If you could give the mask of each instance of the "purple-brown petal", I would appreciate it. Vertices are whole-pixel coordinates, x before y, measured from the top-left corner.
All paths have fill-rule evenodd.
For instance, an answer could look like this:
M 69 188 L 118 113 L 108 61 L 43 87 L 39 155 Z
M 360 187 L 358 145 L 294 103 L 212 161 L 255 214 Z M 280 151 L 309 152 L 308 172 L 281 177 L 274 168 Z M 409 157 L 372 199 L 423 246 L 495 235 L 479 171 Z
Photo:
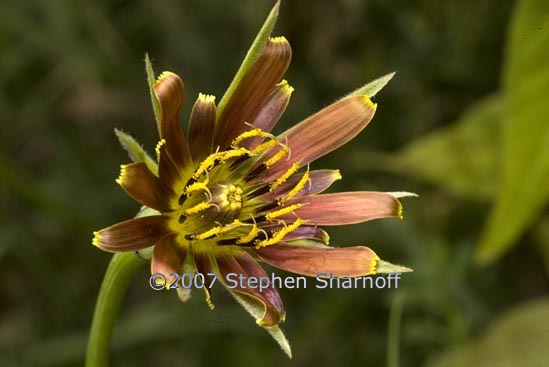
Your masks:
M 342 179 L 339 170 L 316 170 L 309 172 L 309 179 L 299 191 L 294 195 L 297 197 L 307 195 L 317 194 L 327 189 L 336 181 Z M 262 201 L 269 202 L 274 201 L 285 196 L 296 187 L 303 177 L 304 173 L 292 175 L 287 181 L 283 183 L 274 190 L 259 197 Z
M 366 95 L 359 95 L 345 98 L 336 102 L 303 121 L 278 137 L 281 142 L 288 145 L 291 152 L 288 159 L 282 158 L 262 174 L 262 180 L 270 180 L 279 176 L 296 162 L 303 166 L 333 151 L 346 143 L 356 136 L 371 120 L 377 107 Z M 261 161 L 263 161 L 277 153 L 282 148 L 276 147 L 270 150 Z
M 215 283 L 215 277 L 214 266 L 211 259 L 209 255 L 205 253 L 194 253 L 194 260 L 196 267 L 198 273 L 203 275 L 205 280 L 205 284 L 203 288 L 205 293 L 207 303 L 211 310 L 215 307 L 211 295 L 210 286 Z
M 290 100 L 291 95 L 294 89 L 284 80 L 276 85 L 276 86 L 267 98 L 267 99 L 261 107 L 255 119 L 250 123 L 255 127 L 260 129 L 265 132 L 270 132 L 278 122 L 285 110 Z M 260 143 L 262 139 L 258 137 L 254 137 L 243 142 L 242 146 L 251 149 Z
M 393 196 L 389 194 L 381 192 L 345 192 L 339 193 L 305 196 L 297 200 L 305 205 L 295 210 L 295 215 L 308 221 L 309 223 L 319 225 L 343 225 L 363 222 L 379 218 L 394 217 L 402 217 L 402 207 L 399 201 Z M 287 218 L 280 217 L 282 219 L 292 219 L 296 216 L 287 216 Z
M 141 204 L 162 212 L 167 212 L 173 210 L 172 204 L 176 198 L 176 195 L 170 187 L 160 179 L 152 173 L 144 162 L 140 162 L 121 166 L 121 170 L 120 177 L 116 180 L 128 194 L 131 197 Z
M 231 291 L 240 293 L 242 295 L 247 296 L 262 303 L 265 311 L 257 322 L 260 326 L 267 327 L 275 326 L 284 319 L 285 315 L 284 307 L 278 291 L 271 285 L 261 290 L 258 288 L 252 288 L 248 282 L 253 278 L 259 279 L 262 278 L 270 279 L 264 269 L 247 253 L 243 251 L 235 256 L 221 256 L 216 258 L 219 271 L 224 280 L 225 285 L 231 286 Z M 231 276 L 233 281 L 226 277 Z M 260 285 L 256 283 L 257 287 Z M 243 280 L 241 281 L 241 275 Z
M 267 98 L 285 73 L 291 60 L 291 48 L 287 40 L 282 37 L 269 39 L 258 58 L 243 77 L 218 118 L 214 139 L 214 149 L 219 146 L 222 150 L 228 147 L 234 138 L 248 129 L 246 122 L 250 123 L 254 121 Z
M 96 232 L 94 232 L 93 244 L 105 251 L 114 252 L 134 251 L 152 246 L 160 240 L 164 236 L 169 233 L 168 226 L 169 217 L 158 215 L 156 216 L 149 216 L 131 219 L 114 225 Z
M 360 246 L 355 247 L 335 248 L 325 246 L 321 247 L 295 246 L 288 244 L 281 243 L 276 245 L 270 246 L 255 250 L 259 257 L 269 264 L 283 270 L 302 275 L 314 277 L 322 273 L 339 277 L 354 277 L 375 274 L 376 266 L 379 260 L 378 256 L 369 248 Z
M 189 146 L 192 157 L 195 162 L 200 162 L 210 154 L 212 153 L 212 144 L 216 118 L 216 113 L 215 96 L 200 94 L 193 107 L 189 123 L 189 130 L 188 134 L 189 140 Z
M 329 235 L 326 231 L 319 227 L 315 226 L 303 225 L 284 236 L 284 241 L 300 240 L 302 239 L 313 240 L 325 244 L 329 244 Z M 269 228 L 269 230 L 274 231 L 279 231 L 284 227 L 281 225 L 277 225 Z M 262 226 L 262 230 L 266 228 Z
M 167 279 L 173 273 L 180 274 L 183 261 L 186 254 L 184 250 L 175 248 L 176 244 L 174 242 L 175 234 L 169 234 L 161 238 L 155 245 L 151 265 L 151 274 L 159 273 L 164 275 Z
M 159 177 L 161 181 L 162 181 L 173 190 L 176 190 L 173 192 L 178 192 L 182 189 L 178 183 L 182 183 L 184 185 L 183 181 L 184 179 L 179 167 L 176 164 L 168 153 L 166 144 L 165 140 L 161 140 L 157 146 L 158 166 Z
M 162 139 L 166 140 L 167 151 L 177 166 L 181 168 L 184 172 L 190 174 L 192 170 L 192 160 L 187 142 L 182 130 L 179 116 L 184 96 L 184 88 L 183 81 L 175 74 L 171 72 L 163 72 L 159 77 L 154 86 L 154 91 L 159 101 L 162 108 L 162 117 L 160 133 Z

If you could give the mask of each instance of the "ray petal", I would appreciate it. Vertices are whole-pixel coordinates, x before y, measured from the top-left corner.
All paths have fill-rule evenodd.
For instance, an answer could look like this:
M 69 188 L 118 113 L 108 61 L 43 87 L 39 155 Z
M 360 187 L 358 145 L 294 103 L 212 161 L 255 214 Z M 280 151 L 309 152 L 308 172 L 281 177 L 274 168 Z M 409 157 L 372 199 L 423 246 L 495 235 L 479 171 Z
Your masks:
M 162 212 L 168 212 L 173 210 L 173 204 L 176 198 L 174 191 L 165 183 L 152 173 L 144 162 L 140 162 L 121 166 L 121 170 L 120 177 L 116 180 L 128 194 L 131 197 L 141 204 Z
M 308 221 L 312 224 L 321 225 L 343 225 L 363 222 L 380 218 L 395 217 L 402 218 L 402 207 L 399 201 L 393 196 L 389 194 L 381 192 L 345 192 L 338 193 L 306 196 L 296 199 L 305 205 L 296 210 L 294 215 L 289 215 L 281 219 L 293 219 L 296 215 Z
M 257 321 L 258 325 L 266 327 L 272 327 L 284 320 L 285 314 L 283 303 L 277 290 L 271 285 L 259 290 L 257 282 L 254 289 L 249 282 L 255 278 L 259 280 L 266 279 L 270 282 L 270 278 L 262 267 L 247 253 L 243 251 L 238 255 L 234 256 L 229 256 L 217 257 L 217 265 L 226 286 L 231 292 L 235 292 L 261 303 L 264 309 L 264 313 Z
M 141 249 L 152 246 L 160 240 L 164 236 L 169 233 L 168 226 L 169 217 L 159 215 L 155 215 L 131 219 L 126 221 L 121 222 L 96 232 L 94 234 L 93 244 L 105 251 L 114 252 L 132 251 Z
M 255 250 L 259 257 L 269 264 L 283 270 L 302 275 L 314 277 L 322 273 L 339 277 L 345 276 L 350 277 L 364 276 L 376 273 L 376 268 L 379 258 L 370 248 L 361 246 L 340 248 L 336 248 L 325 246 L 319 247 L 297 246 L 281 243 L 273 246 L 270 246 Z
M 243 77 L 218 117 L 214 139 L 214 149 L 219 146 L 222 150 L 228 147 L 234 138 L 248 129 L 246 122 L 250 123 L 256 119 L 262 107 L 269 96 L 286 71 L 291 59 L 291 46 L 283 36 L 269 39 L 258 58 Z
M 173 160 L 185 173 L 190 174 L 192 170 L 192 160 L 188 144 L 183 133 L 180 122 L 180 110 L 183 102 L 184 94 L 184 89 L 183 82 L 179 76 L 171 72 L 163 72 L 159 77 L 154 86 L 154 91 L 161 106 L 162 113 L 160 129 L 160 134 L 162 139 L 166 139 L 167 150 Z
M 185 256 L 185 251 L 177 249 L 174 242 L 175 234 L 168 234 L 157 242 L 154 247 L 153 257 L 151 263 L 151 274 L 160 273 L 168 278 L 170 274 L 175 273 L 180 275 L 183 261 Z
M 189 130 L 188 134 L 189 138 L 189 148 L 194 161 L 199 162 L 212 153 L 212 143 L 215 126 L 216 112 L 215 97 L 210 95 L 205 95 L 200 93 L 198 98 L 193 107 L 190 118 L 189 125 Z
M 289 146 L 291 153 L 287 158 L 280 159 L 267 170 L 263 172 L 262 180 L 270 180 L 279 176 L 296 162 L 303 166 L 333 151 L 346 143 L 356 136 L 371 121 L 377 106 L 365 95 L 346 97 L 334 103 L 308 118 L 278 137 L 281 142 Z M 270 150 L 260 162 L 251 168 L 251 172 L 262 162 L 275 155 L 282 148 L 276 147 Z

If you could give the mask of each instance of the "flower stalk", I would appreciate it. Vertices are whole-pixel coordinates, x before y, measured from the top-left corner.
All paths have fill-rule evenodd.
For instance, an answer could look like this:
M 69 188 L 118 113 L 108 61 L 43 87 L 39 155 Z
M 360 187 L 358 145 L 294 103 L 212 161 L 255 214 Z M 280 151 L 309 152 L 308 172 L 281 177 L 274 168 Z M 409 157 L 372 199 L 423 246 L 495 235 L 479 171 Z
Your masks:
M 113 328 L 119 312 L 120 306 L 130 283 L 139 269 L 146 263 L 131 252 L 121 252 L 113 256 L 104 277 L 99 293 L 94 313 L 88 344 L 86 356 L 86 367 L 100 367 L 107 366 L 109 361 L 109 353 Z

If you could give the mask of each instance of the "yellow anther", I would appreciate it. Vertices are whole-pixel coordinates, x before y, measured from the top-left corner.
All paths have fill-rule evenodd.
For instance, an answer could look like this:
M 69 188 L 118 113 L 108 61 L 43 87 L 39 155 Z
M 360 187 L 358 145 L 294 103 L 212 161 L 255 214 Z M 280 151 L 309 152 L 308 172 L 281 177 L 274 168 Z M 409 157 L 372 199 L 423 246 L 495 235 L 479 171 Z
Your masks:
M 185 214 L 188 215 L 192 215 L 197 214 L 209 208 L 213 204 L 206 202 L 202 202 L 190 208 L 185 210 Z
M 253 128 L 255 129 L 245 131 L 237 137 L 235 138 L 231 144 L 231 146 L 236 147 L 244 140 L 255 137 L 259 137 L 275 139 L 273 135 L 269 133 L 267 133 L 258 128 Z
M 251 155 L 251 153 L 248 149 L 244 148 L 239 148 L 237 149 L 231 150 L 224 152 L 222 152 L 220 158 L 218 159 L 222 162 L 224 162 L 231 158 L 240 157 L 246 155 Z
M 203 287 L 204 291 L 205 291 L 206 299 L 207 304 L 211 311 L 212 310 L 216 307 L 215 306 L 212 300 L 211 295 L 208 289 L 208 287 Z
M 283 145 L 279 151 L 266 161 L 264 163 L 267 168 L 269 168 L 281 159 L 287 154 L 289 153 L 289 149 L 288 147 Z
M 276 188 L 282 184 L 292 175 L 300 168 L 298 162 L 296 162 L 281 176 L 275 181 L 270 184 L 270 191 L 272 191 Z
M 203 174 L 211 167 L 215 164 L 216 160 L 218 160 L 222 153 L 221 154 L 216 152 L 216 153 L 211 154 L 206 158 L 202 161 L 198 168 L 197 168 L 194 173 L 192 178 L 197 179 Z
M 254 148 L 251 150 L 252 154 L 257 154 L 266 149 L 274 147 L 278 145 L 280 143 L 276 140 L 268 140 L 258 145 Z
M 275 232 L 270 239 L 256 242 L 256 248 L 259 248 L 276 244 L 277 243 L 284 239 L 285 236 L 292 232 L 306 222 L 300 218 L 298 218 L 290 225 L 285 227 L 279 231 Z
M 223 226 L 218 226 L 211 229 L 205 232 L 199 234 L 195 236 L 195 239 L 200 240 L 208 239 L 208 238 L 228 232 L 234 229 L 243 225 L 239 220 L 236 220 L 231 223 L 227 225 Z
M 250 242 L 254 240 L 260 232 L 260 231 L 256 224 L 253 224 L 253 226 L 249 233 L 245 236 L 238 239 L 236 243 L 239 244 L 249 243 Z
M 266 214 L 266 216 L 265 216 L 267 220 L 271 220 L 273 219 L 292 212 L 302 207 L 304 205 L 302 204 L 295 204 L 288 206 L 275 211 L 272 211 Z
M 309 171 L 306 171 L 302 177 L 298 182 L 295 187 L 291 190 L 289 192 L 286 196 L 280 199 L 281 204 L 282 203 L 296 196 L 301 189 L 305 186 L 308 181 L 309 183 L 309 190 L 311 185 Z
M 187 194 L 191 192 L 198 191 L 202 190 L 207 192 L 211 194 L 209 189 L 207 185 L 208 184 L 207 180 L 204 182 L 196 182 L 190 185 L 186 186 L 184 190 L 184 194 Z

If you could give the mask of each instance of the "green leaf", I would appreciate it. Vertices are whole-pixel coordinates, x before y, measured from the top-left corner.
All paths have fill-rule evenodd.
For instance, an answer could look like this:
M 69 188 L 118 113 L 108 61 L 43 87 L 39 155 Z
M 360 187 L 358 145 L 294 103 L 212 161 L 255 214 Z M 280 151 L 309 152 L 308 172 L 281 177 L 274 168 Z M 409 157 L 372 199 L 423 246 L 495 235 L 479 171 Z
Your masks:
M 153 160 L 139 143 L 131 136 L 118 129 L 115 128 L 115 134 L 123 148 L 127 151 L 130 158 L 134 163 L 140 162 L 144 162 L 151 171 L 156 175 L 158 175 L 158 168 L 157 163 Z
M 500 115 L 501 107 L 500 99 L 496 96 L 491 96 L 480 101 L 464 113 L 463 117 L 451 126 L 439 129 L 432 133 L 417 139 L 403 148 L 395 154 L 390 155 L 368 154 L 363 152 L 354 159 L 362 167 L 374 168 L 410 176 L 410 177 L 441 186 L 459 196 L 481 200 L 488 200 L 493 197 L 497 188 L 497 155 L 499 144 Z
M 517 3 L 512 23 L 506 51 L 506 64 L 504 70 L 504 97 L 502 149 L 503 166 L 501 176 L 501 189 L 484 230 L 475 256 L 478 263 L 485 264 L 495 260 L 516 243 L 521 235 L 534 221 L 547 204 L 549 196 L 549 124 L 547 118 L 549 114 L 547 92 L 549 88 L 549 0 L 526 0 Z
M 351 96 L 362 95 L 366 95 L 370 97 L 374 96 L 385 87 L 388 83 L 394 76 L 397 72 L 392 72 L 376 79 L 363 86 L 349 94 L 340 99 L 343 99 Z
M 275 4 L 264 23 L 252 44 L 245 57 L 244 60 L 227 90 L 221 99 L 217 107 L 217 116 L 221 116 L 224 109 L 241 80 L 260 55 L 275 25 L 279 12 L 280 0 Z
M 158 131 L 160 136 L 161 127 L 162 119 L 162 107 L 158 99 L 154 90 L 155 82 L 156 84 L 156 79 L 148 53 L 145 56 L 146 71 L 152 105 L 155 118 L 157 125 Z
M 498 319 L 483 337 L 449 351 L 427 366 L 432 367 L 454 367 L 471 366 L 486 367 L 490 366 L 507 367 L 520 366 L 524 367 L 545 366 L 549 360 L 549 350 L 547 346 L 549 323 L 549 298 L 544 298 L 520 306 Z

